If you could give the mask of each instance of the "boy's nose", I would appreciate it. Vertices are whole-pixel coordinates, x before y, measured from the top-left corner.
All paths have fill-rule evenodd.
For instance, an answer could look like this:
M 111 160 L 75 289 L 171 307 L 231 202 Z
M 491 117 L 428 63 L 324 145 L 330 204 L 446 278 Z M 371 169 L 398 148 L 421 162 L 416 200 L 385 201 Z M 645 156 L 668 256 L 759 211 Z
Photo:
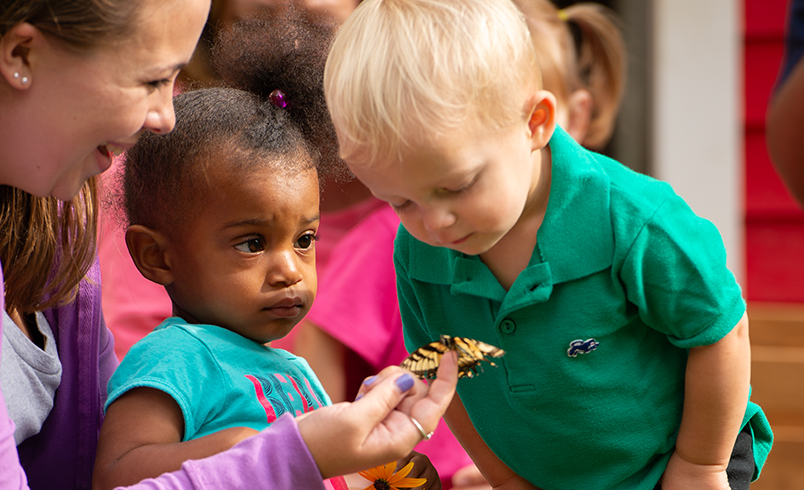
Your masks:
M 455 215 L 447 208 L 440 206 L 427 206 L 421 210 L 423 226 L 427 231 L 438 231 L 451 226 L 455 223 L 456 219 Z

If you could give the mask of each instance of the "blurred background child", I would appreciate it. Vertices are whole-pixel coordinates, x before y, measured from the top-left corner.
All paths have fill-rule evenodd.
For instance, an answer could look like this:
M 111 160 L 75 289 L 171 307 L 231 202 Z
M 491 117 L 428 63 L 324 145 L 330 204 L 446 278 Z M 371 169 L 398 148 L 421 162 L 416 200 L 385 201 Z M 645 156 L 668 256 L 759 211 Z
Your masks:
M 393 244 L 400 221 L 391 206 L 383 206 L 364 219 L 337 244 L 327 267 L 319 269 L 319 294 L 315 305 L 299 327 L 295 352 L 308 360 L 330 396 L 335 402 L 349 399 L 365 377 L 388 365 L 400 363 L 407 355 L 403 339 L 393 262 Z M 555 93 L 557 100 L 557 122 L 576 140 L 592 148 L 602 148 L 610 138 L 623 91 L 625 68 L 625 48 L 613 14 L 599 4 L 579 4 L 561 11 L 547 0 L 518 0 L 517 4 L 526 15 L 542 69 L 545 88 Z M 485 482 L 442 421 L 433 438 L 418 445 L 417 450 L 426 453 L 439 471 L 445 486 L 454 485 L 458 487 Z M 571 23 L 579 34 L 577 46 L 570 29 Z

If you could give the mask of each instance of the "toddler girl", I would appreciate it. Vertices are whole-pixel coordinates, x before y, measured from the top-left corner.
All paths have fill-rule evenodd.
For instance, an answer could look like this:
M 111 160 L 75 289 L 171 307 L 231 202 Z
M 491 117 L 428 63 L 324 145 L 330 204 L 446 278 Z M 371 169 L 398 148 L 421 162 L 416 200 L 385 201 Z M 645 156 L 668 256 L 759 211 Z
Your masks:
M 725 249 L 714 225 L 696 216 L 668 185 L 633 172 L 607 158 L 584 149 L 556 125 L 556 98 L 542 87 L 534 44 L 521 13 L 508 0 L 365 0 L 345 23 L 333 43 L 325 74 L 325 90 L 344 159 L 355 174 L 378 197 L 393 205 L 402 222 L 393 250 L 406 346 L 410 351 L 445 335 L 469 337 L 495 345 L 507 351 L 498 366 L 475 378 L 462 380 L 445 420 L 493 487 L 566 489 L 593 488 L 628 489 L 746 488 L 758 476 L 770 447 L 771 433 L 760 407 L 749 402 L 750 352 L 745 305 L 736 281 L 725 265 Z
M 128 223 L 126 241 L 133 260 L 144 277 L 164 286 L 173 304 L 173 315 L 133 347 L 109 382 L 106 418 L 101 433 L 94 479 L 97 487 L 106 488 L 132 483 L 179 468 L 184 461 L 213 455 L 264 429 L 286 413 L 298 416 L 331 403 L 326 393 L 304 360 L 267 344 L 288 334 L 311 307 L 316 290 L 315 249 L 319 219 L 319 175 L 336 160 L 323 157 L 318 141 L 328 129 L 321 85 L 322 68 L 303 66 L 305 49 L 323 49 L 316 29 L 299 20 L 293 35 L 272 46 L 282 70 L 268 70 L 277 60 L 261 60 L 241 69 L 253 75 L 239 77 L 253 92 L 229 88 L 206 89 L 184 93 L 175 99 L 177 125 L 172 134 L 145 136 L 127 154 L 123 177 L 124 205 Z M 436 475 L 419 456 L 416 472 L 428 478 L 428 487 L 438 488 Z M 337 488 L 346 488 L 342 478 L 331 482 Z

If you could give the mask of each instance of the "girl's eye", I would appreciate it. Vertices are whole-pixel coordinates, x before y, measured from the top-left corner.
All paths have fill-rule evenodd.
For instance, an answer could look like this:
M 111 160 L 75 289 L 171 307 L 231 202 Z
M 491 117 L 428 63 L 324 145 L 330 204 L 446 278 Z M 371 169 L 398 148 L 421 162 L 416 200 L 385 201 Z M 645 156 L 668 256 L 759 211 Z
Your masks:
M 312 233 L 307 234 L 303 235 L 294 243 L 294 247 L 305 250 L 312 248 L 315 241 L 316 241 L 320 238 L 318 236 Z
M 242 252 L 247 253 L 258 253 L 264 250 L 263 244 L 260 239 L 256 238 L 252 238 L 236 245 L 235 244 L 235 249 Z

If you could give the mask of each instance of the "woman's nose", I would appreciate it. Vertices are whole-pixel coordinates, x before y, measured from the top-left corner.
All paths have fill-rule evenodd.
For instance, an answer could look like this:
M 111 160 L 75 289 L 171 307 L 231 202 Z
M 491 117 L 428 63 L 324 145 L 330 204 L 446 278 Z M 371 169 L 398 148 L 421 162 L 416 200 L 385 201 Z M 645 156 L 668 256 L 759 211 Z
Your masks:
M 175 116 L 172 93 L 172 87 L 163 87 L 155 94 L 153 94 L 153 102 L 149 108 L 144 126 L 144 129 L 151 131 L 157 134 L 167 134 L 175 127 Z

